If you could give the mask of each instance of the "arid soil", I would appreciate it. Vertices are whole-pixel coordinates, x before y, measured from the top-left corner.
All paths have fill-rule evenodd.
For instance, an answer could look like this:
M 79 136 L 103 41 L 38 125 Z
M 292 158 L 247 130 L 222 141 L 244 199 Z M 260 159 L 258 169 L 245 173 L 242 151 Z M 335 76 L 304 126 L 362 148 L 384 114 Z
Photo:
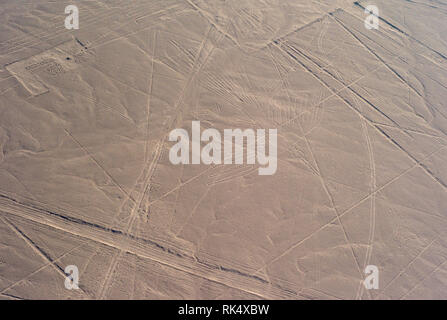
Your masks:
M 90 1 L 3 0 L 0 4 L 0 299 L 447 299 L 447 2 L 443 0 L 315 0 L 96 0 Z M 200 121 L 202 129 L 277 129 L 277 171 L 272 175 L 258 175 L 259 164 L 172 164 L 168 155 L 174 143 L 167 138 L 173 129 L 182 128 L 190 132 L 192 121 Z M 71 3 L 79 7 L 79 29 L 66 30 L 64 8 Z M 380 9 L 379 29 L 366 29 L 364 8 L 373 3 Z M 65 268 L 71 264 L 79 269 L 79 289 L 67 290 Z M 364 283 L 368 264 L 379 268 L 378 289 L 366 289 Z

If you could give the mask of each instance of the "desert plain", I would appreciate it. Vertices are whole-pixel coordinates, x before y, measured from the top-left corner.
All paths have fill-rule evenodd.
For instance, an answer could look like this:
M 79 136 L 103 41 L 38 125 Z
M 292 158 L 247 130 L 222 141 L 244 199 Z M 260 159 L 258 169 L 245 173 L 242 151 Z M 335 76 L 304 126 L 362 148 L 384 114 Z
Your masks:
M 447 299 L 447 3 L 443 0 L 225 0 L 3 0 L 0 4 L 0 299 Z M 178 127 L 190 132 L 192 121 L 200 121 L 202 129 L 277 129 L 277 168 L 273 175 L 258 175 L 259 164 L 173 164 L 170 160 L 170 132 Z M 68 4 L 79 8 L 79 29 L 67 29 L 64 24 Z M 379 9 L 379 29 L 365 27 L 365 8 L 373 4 Z M 373 265 L 379 270 L 378 288 L 365 288 L 365 267 Z M 70 290 L 65 285 L 67 265 L 78 267 L 79 288 Z

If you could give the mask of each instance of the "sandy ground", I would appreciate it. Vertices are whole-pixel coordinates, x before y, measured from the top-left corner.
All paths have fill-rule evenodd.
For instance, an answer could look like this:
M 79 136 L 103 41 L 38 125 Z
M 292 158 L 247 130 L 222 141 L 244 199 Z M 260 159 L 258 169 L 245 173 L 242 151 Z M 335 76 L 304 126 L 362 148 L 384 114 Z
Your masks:
M 111 0 L 85 1 L 3 0 L 0 5 L 0 299 L 438 299 L 447 299 L 447 2 L 440 0 L 374 0 L 381 17 L 379 30 L 367 30 L 364 25 L 366 1 L 338 0 Z M 203 128 L 276 128 L 278 132 L 278 167 L 275 175 L 259 176 L 258 165 L 172 165 L 169 160 L 169 132 L 175 128 L 190 129 L 192 121 L 201 121 Z M 76 3 L 80 12 L 80 30 L 64 29 L 64 7 Z M 363 284 L 365 266 L 374 264 L 379 270 L 379 289 L 366 290 Z M 64 268 L 75 264 L 79 270 L 79 290 L 66 290 Z

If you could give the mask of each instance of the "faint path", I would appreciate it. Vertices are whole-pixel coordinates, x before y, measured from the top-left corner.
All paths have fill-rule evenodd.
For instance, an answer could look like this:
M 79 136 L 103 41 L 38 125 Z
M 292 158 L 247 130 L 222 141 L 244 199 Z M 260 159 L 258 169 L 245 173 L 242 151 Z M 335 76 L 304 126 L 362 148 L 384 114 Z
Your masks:
M 64 271 L 56 262 L 52 260 L 46 252 L 45 252 L 30 239 L 27 235 L 11 222 L 7 219 L 3 217 L 0 217 L 0 220 L 4 222 L 16 235 L 20 238 L 39 256 L 46 262 L 46 265 L 51 265 L 56 272 L 61 275 L 64 280 L 67 276 Z M 92 298 L 85 290 L 80 284 L 79 287 L 83 294 L 89 298 Z M 2 290 L 5 291 L 7 290 Z
M 402 268 L 400 272 L 393 277 L 383 289 L 381 287 L 381 290 L 379 294 L 374 298 L 377 299 L 386 292 L 387 288 L 389 288 L 394 282 L 396 280 L 413 265 L 413 263 L 421 257 L 438 239 L 438 237 L 434 237 L 436 238 L 433 240 L 418 253 L 404 268 Z

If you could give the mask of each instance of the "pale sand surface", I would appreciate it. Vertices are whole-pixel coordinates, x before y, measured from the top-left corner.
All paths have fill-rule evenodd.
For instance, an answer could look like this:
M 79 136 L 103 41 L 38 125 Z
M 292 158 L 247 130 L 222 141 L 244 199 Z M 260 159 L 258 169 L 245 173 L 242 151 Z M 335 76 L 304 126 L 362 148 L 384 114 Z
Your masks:
M 382 18 L 379 30 L 367 30 L 364 25 L 366 1 L 338 0 L 108 0 L 86 1 L 3 0 L 0 5 L 0 299 L 447 299 L 447 3 L 442 0 L 374 0 Z M 169 132 L 176 127 L 190 130 L 192 121 L 200 121 L 203 128 L 278 128 L 278 170 L 273 176 L 258 176 L 258 165 L 172 165 L 169 160 Z M 80 30 L 64 29 L 64 7 L 76 3 L 80 12 Z M 379 290 L 364 289 L 364 267 L 375 264 L 380 270 Z M 64 269 L 68 264 L 79 267 L 80 290 L 66 290 Z

